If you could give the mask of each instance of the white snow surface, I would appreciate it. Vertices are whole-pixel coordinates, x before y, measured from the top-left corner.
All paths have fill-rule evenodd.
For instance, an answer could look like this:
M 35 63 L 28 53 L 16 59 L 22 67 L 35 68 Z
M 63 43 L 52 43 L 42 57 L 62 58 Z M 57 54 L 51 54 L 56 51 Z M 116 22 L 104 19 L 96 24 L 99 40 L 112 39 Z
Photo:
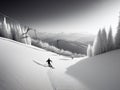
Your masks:
M 120 90 L 120 50 L 116 50 L 106 53 L 96 56 L 82 60 L 71 66 L 67 68 L 67 69 L 66 73 L 71 76 L 75 78 L 80 82 L 82 82 L 85 86 L 86 87 L 90 90 Z
M 80 58 L 76 58 L 72 60 L 72 59 L 67 57 L 56 54 L 33 46 L 27 45 L 11 40 L 3 38 L 0 38 L 0 90 L 81 90 L 81 88 L 86 88 L 83 84 L 77 81 L 76 79 L 65 73 L 68 67 L 76 63 L 81 60 Z M 47 65 L 46 61 L 49 57 L 52 61 L 52 65 L 56 68 L 54 69 L 52 69 L 48 67 L 43 67 Z M 40 65 L 34 62 L 35 61 L 43 65 Z
M 12 40 L 1 38 L 0 39 L 0 90 L 120 90 L 120 50 L 111 51 L 111 52 L 89 58 L 83 57 L 85 58 L 77 58 L 73 59 L 60 55 L 41 49 L 30 45 L 26 45 Z M 46 61 L 49 58 L 53 61 L 52 64 L 55 68 L 56 69 L 52 69 L 48 67 Z M 39 63 L 37 63 L 33 62 L 35 61 Z

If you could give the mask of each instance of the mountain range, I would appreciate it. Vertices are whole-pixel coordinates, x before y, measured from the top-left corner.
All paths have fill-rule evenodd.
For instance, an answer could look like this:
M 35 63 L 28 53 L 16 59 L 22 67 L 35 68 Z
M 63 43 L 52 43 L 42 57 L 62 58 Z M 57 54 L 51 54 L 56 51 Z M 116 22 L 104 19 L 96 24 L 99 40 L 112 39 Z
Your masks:
M 88 44 L 92 44 L 95 36 L 93 35 L 86 34 L 74 33 L 67 34 L 65 33 L 51 33 L 41 32 L 37 31 L 37 32 L 32 31 L 28 33 L 30 34 L 29 35 L 34 39 L 40 40 L 44 42 L 48 42 L 47 43 L 56 47 L 60 49 L 61 49 L 73 52 L 73 53 L 84 54 L 86 55 L 86 52 Z

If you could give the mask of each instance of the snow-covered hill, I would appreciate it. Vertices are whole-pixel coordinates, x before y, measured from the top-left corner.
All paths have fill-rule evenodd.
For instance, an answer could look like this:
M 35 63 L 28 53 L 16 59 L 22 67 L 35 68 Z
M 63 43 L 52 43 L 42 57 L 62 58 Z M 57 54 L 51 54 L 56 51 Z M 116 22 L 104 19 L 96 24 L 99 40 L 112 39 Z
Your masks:
M 66 57 L 50 52 L 44 50 L 33 46 L 27 45 L 14 41 L 8 39 L 0 38 L 0 90 L 120 90 L 120 50 L 118 50 L 107 53 L 101 55 L 86 59 L 85 58 L 81 60 L 80 58 L 76 58 L 72 60 L 71 58 Z M 52 58 L 53 63 L 52 63 L 55 68 L 56 69 L 52 69 L 48 67 L 46 67 L 46 61 L 48 58 Z M 35 63 L 34 60 L 38 62 L 39 63 Z
M 0 90 L 80 90 L 81 87 L 84 87 L 84 85 L 83 85 L 76 80 L 65 73 L 66 69 L 67 68 L 72 65 L 76 63 L 80 60 L 79 58 L 73 59 L 55 54 L 33 46 L 27 45 L 11 40 L 3 38 L 0 38 Z M 54 65 L 55 69 L 50 69 L 52 68 L 46 67 L 44 67 L 44 65 L 46 66 L 46 60 L 49 58 L 51 58 L 53 62 L 53 67 Z M 38 62 L 43 65 L 40 65 L 34 62 L 34 60 Z
M 73 65 L 67 69 L 67 74 L 72 76 L 73 77 L 81 83 L 83 83 L 85 86 L 86 87 L 90 90 L 120 90 L 120 50 L 116 50 L 114 51 L 113 51 L 97 56 L 80 61 L 74 65 Z
M 9 42 L 13 40 L 9 40 L 9 41 L 6 39 L 0 39 L 0 90 L 53 90 L 50 83 L 48 75 L 44 72 L 46 72 L 44 68 L 38 68 L 40 67 L 35 65 L 37 64 L 33 63 L 32 59 L 39 59 L 39 57 L 43 57 L 43 58 L 40 59 L 45 59 L 43 56 L 44 54 L 40 52 L 46 52 L 42 49 L 36 50 L 26 47 L 26 45 L 13 42 Z

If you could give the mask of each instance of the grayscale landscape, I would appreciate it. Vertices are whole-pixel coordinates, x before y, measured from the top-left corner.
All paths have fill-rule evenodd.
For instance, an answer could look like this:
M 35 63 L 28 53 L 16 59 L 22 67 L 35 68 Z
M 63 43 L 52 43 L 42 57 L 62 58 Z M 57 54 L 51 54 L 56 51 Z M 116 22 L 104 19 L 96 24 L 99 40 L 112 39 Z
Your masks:
M 31 0 L 17 0 L 15 1 L 1 1 L 0 4 L 0 90 L 120 90 L 120 29 L 120 0 L 37 0 L 39 1 Z

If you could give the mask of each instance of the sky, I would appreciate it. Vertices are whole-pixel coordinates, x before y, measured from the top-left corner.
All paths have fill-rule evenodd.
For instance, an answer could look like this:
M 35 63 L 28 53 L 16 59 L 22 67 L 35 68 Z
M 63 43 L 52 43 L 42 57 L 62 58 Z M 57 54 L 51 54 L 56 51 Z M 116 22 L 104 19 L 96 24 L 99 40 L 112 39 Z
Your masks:
M 120 0 L 36 0 L 20 0 L 10 1 L 3 0 L 5 1 L 1 1 L 0 6 L 0 12 L 1 12 L 18 21 L 23 25 L 26 25 L 40 31 L 45 32 L 58 33 L 62 32 L 69 33 L 85 33 L 96 34 L 99 29 L 104 27 L 108 30 L 110 26 L 110 24 L 113 29 L 113 31 L 114 33 L 116 29 L 118 24 L 120 7 Z

